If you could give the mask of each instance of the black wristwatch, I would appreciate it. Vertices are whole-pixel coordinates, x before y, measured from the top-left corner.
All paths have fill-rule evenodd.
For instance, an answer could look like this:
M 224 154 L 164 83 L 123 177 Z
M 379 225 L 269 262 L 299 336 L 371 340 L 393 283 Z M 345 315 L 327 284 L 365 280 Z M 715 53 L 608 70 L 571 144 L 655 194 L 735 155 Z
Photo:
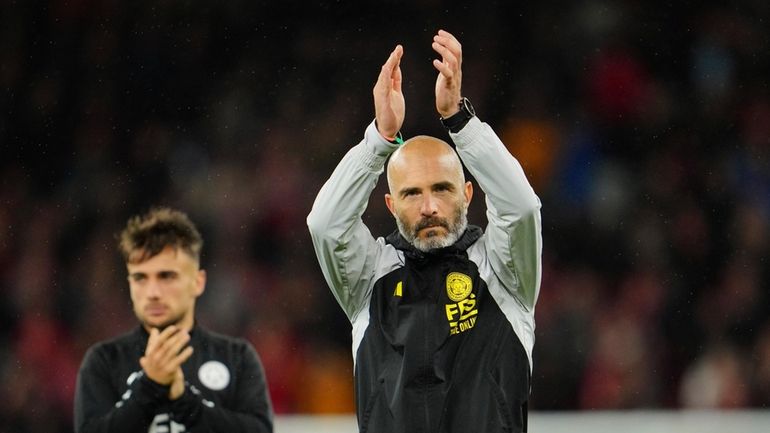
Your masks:
M 453 133 L 457 133 L 467 124 L 470 119 L 476 115 L 475 111 L 468 98 L 464 97 L 459 101 L 459 111 L 448 118 L 440 118 L 441 121 L 444 127 Z

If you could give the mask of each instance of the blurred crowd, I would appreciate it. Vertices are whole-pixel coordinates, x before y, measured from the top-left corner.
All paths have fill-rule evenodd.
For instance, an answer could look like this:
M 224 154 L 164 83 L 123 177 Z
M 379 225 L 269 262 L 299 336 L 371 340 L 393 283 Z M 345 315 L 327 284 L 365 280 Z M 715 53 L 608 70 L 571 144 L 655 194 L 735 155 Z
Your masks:
M 430 134 L 447 139 L 434 110 L 430 39 L 439 27 L 453 32 L 464 45 L 463 93 L 472 100 L 480 117 L 493 126 L 523 166 L 543 203 L 544 268 L 537 323 L 531 407 L 537 410 L 767 407 L 770 403 L 770 124 L 770 4 L 763 0 L 654 4 L 638 1 L 493 2 L 475 5 L 434 0 L 365 2 L 231 1 L 226 2 L 81 0 L 0 1 L 0 382 L 0 433 L 70 431 L 74 384 L 81 358 L 91 344 L 136 327 L 115 237 L 130 216 L 156 204 L 186 210 L 205 236 L 203 263 L 209 274 L 208 288 L 198 304 L 198 322 L 217 331 L 248 338 L 261 354 L 277 413 L 353 412 L 350 326 L 325 285 L 304 222 L 316 193 L 346 150 L 359 141 L 373 116 L 371 89 L 382 63 L 396 42 L 405 46 L 403 66 L 407 114 L 403 135 Z M 396 228 L 381 199 L 386 186 L 380 182 L 364 219 L 376 237 Z M 484 225 L 483 202 L 478 195 L 471 208 L 470 221 Z

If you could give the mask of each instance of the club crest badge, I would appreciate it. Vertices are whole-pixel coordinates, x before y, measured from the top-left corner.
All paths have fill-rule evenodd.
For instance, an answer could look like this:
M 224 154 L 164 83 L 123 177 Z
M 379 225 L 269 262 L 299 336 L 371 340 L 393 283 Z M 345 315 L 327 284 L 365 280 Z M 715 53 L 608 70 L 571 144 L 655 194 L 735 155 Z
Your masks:
M 230 373 L 227 367 L 221 362 L 212 360 L 205 363 L 199 368 L 198 377 L 201 383 L 208 388 L 215 391 L 222 390 L 227 387 L 230 381 Z
M 448 275 L 446 280 L 447 292 L 447 297 L 454 302 L 459 302 L 467 298 L 472 293 L 472 281 L 470 277 L 464 274 L 457 272 L 453 272 Z

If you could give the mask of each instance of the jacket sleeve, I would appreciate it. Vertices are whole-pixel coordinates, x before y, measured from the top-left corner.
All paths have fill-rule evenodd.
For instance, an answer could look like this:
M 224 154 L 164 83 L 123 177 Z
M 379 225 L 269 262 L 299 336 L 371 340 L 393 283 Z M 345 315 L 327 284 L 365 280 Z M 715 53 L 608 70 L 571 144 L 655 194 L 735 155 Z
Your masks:
M 121 395 L 112 382 L 109 363 L 104 352 L 96 345 L 86 353 L 77 378 L 74 420 L 76 433 L 115 433 L 147 431 L 155 415 L 155 409 L 160 402 L 166 401 L 169 390 L 167 386 L 160 385 L 140 374 L 130 383 L 127 390 Z
M 461 159 L 486 195 L 488 225 L 484 234 L 486 254 L 495 272 L 511 295 L 515 296 L 526 309 L 530 310 L 534 307 L 539 292 L 542 268 L 541 202 L 529 184 L 520 164 L 508 151 L 489 125 L 474 117 L 463 129 L 450 135 L 456 146 Z
M 252 346 L 244 342 L 240 347 L 240 366 L 237 372 L 236 395 L 233 407 L 223 407 L 206 400 L 195 387 L 187 384 L 184 394 L 171 404 L 171 410 L 175 421 L 187 426 L 191 432 L 230 433 L 269 433 L 273 431 L 273 414 L 264 370 L 256 352 Z
M 398 146 L 387 141 L 381 137 L 373 122 L 367 128 L 364 139 L 344 156 L 317 196 L 307 220 L 314 248 L 325 279 L 351 322 L 364 307 L 368 295 L 367 290 L 374 275 L 374 265 L 380 252 L 379 245 L 361 219 L 371 194 L 383 170 L 386 159 Z

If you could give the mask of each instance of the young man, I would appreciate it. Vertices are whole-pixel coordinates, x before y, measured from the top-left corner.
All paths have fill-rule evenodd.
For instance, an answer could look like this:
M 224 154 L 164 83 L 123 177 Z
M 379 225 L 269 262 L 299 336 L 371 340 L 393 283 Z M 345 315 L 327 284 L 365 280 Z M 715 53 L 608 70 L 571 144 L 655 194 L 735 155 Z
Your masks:
M 213 333 L 195 323 L 195 301 L 204 291 L 207 273 L 199 267 L 202 242 L 200 234 L 184 213 L 166 208 L 157 208 L 144 215 L 131 218 L 120 236 L 120 249 L 126 262 L 132 304 L 140 325 L 131 332 L 91 347 L 85 356 L 78 376 L 75 406 L 75 431 L 79 433 L 160 432 L 272 432 L 272 410 L 262 365 L 253 347 L 245 341 Z
M 534 338 L 534 308 L 541 280 L 541 232 L 540 203 L 520 167 L 488 125 L 479 121 L 467 99 L 461 97 L 461 45 L 453 35 L 441 30 L 433 39 L 433 48 L 442 58 L 432 62 L 439 73 L 436 84 L 436 108 L 463 161 L 486 194 L 488 225 L 485 230 L 467 224 L 467 210 L 473 194 L 472 184 L 464 179 L 461 162 L 454 150 L 442 140 L 419 135 L 403 143 L 399 134 L 405 111 L 400 63 L 404 48 L 397 46 L 383 66 L 373 91 L 376 119 L 367 129 L 363 141 L 347 153 L 317 196 L 307 222 L 324 276 L 353 326 L 353 350 L 358 421 L 361 432 L 524 432 L 527 428 L 527 409 Z M 396 220 L 398 230 L 385 238 L 374 239 L 360 218 L 388 157 L 386 205 Z

